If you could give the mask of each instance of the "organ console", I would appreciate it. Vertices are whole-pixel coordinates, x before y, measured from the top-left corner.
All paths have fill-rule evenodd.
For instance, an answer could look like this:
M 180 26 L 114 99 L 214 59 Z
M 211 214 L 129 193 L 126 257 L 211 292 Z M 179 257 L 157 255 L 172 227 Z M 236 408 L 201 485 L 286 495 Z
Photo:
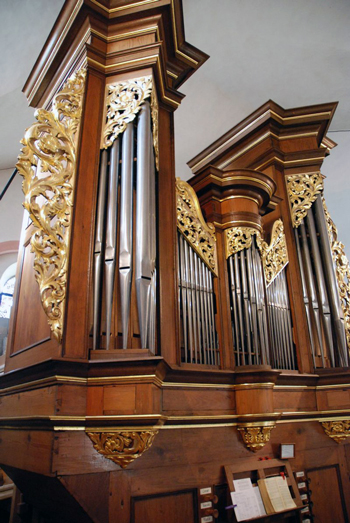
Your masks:
M 312 483 L 313 512 L 322 521 L 347 521 L 350 506 L 349 465 L 350 409 L 349 350 L 350 344 L 349 265 L 325 203 L 321 166 L 335 144 L 326 135 L 337 104 L 331 103 L 286 110 L 270 100 L 189 162 L 193 175 L 188 183 L 175 176 L 173 143 L 173 113 L 183 98 L 177 88 L 209 58 L 185 41 L 181 0 L 85 0 L 79 3 L 67 0 L 23 90 L 36 110 L 36 122 L 25 132 L 17 167 L 23 181 L 25 216 L 18 262 L 16 290 L 6 356 L 5 374 L 1 377 L 0 464 L 11 477 L 40 521 L 119 522 L 199 522 L 199 489 L 206 484 L 218 505 L 205 514 L 205 521 L 227 521 L 225 465 L 240 459 L 251 471 L 260 456 L 276 457 L 282 444 L 294 442 L 293 470 L 303 470 Z M 288 521 L 300 521 L 293 512 Z

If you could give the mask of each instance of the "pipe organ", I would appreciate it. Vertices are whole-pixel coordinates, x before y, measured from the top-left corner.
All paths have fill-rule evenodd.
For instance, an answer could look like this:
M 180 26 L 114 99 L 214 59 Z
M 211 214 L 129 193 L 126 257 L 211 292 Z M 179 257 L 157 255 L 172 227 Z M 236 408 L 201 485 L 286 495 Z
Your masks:
M 4 376 L 0 376 L 0 463 L 23 494 L 31 521 L 127 522 L 202 522 L 201 502 L 206 491 L 205 521 L 230 521 L 224 465 L 257 461 L 261 455 L 278 458 L 280 444 L 295 443 L 292 469 L 316 480 L 311 494 L 323 520 L 348 521 L 350 493 L 349 479 L 350 395 L 349 350 L 350 344 L 349 265 L 324 201 L 322 164 L 335 145 L 326 135 L 336 107 L 334 102 L 286 110 L 270 100 L 188 162 L 194 176 L 187 182 L 175 177 L 173 115 L 183 96 L 178 89 L 209 57 L 185 41 L 181 0 L 67 1 L 23 89 L 31 105 L 37 107 L 36 121 L 25 133 L 17 167 L 22 177 L 27 218 L 22 233 Z

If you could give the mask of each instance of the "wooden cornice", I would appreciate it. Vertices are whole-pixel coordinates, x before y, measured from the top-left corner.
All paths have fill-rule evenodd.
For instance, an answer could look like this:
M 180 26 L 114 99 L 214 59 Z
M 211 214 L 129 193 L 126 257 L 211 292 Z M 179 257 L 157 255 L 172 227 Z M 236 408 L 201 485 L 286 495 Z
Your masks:
M 246 164 L 242 163 L 239 167 L 247 167 L 261 169 L 265 167 L 264 162 L 276 160 L 282 163 L 286 162 L 286 166 L 295 160 L 293 146 L 287 147 L 285 143 L 302 138 L 308 138 L 305 155 L 312 155 L 311 151 L 315 150 L 313 156 L 318 155 L 322 163 L 324 156 L 335 144 L 325 136 L 337 106 L 337 102 L 290 109 L 284 109 L 274 102 L 270 100 L 259 108 L 190 161 L 187 163 L 195 176 L 204 170 L 210 165 L 225 170 L 233 169 L 233 163 L 238 158 L 245 155 L 252 149 L 262 143 L 266 144 L 263 154 L 258 159 L 255 155 L 255 160 L 259 160 L 260 165 Z M 322 155 L 318 154 L 321 146 L 323 150 Z
M 94 69 L 106 76 L 152 67 L 157 82 L 160 99 L 176 107 L 184 96 L 177 92 L 178 87 L 184 82 L 207 60 L 208 56 L 185 41 L 181 0 L 150 0 L 121 2 L 117 0 L 66 0 L 58 18 L 31 72 L 23 90 L 32 106 L 37 106 L 48 100 L 48 94 L 44 94 L 48 87 L 52 90 L 55 77 L 67 75 L 78 64 L 87 63 L 88 68 Z M 66 66 L 62 72 L 62 63 Z

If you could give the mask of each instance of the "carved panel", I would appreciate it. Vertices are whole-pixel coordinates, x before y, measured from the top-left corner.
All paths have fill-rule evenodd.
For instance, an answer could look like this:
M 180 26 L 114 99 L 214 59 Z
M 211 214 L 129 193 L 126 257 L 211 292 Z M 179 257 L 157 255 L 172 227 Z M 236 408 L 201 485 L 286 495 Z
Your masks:
M 256 452 L 264 447 L 267 442 L 269 442 L 270 438 L 271 430 L 276 426 L 274 422 L 267 422 L 263 424 L 254 423 L 241 425 L 236 428 L 240 433 L 242 437 L 244 443 L 249 450 Z
M 338 444 L 350 437 L 350 420 L 344 420 L 340 421 L 329 421 L 321 423 L 327 436 L 328 436 L 338 443 Z
M 155 436 L 158 434 L 158 430 L 144 430 L 140 431 L 136 430 L 122 430 L 124 431 L 106 432 L 88 432 L 87 434 L 91 440 L 95 449 L 106 458 L 111 460 L 123 468 L 125 468 L 133 461 L 142 455 L 147 450 L 151 447 Z
M 338 231 L 328 211 L 324 198 L 322 198 L 330 243 L 332 255 L 335 267 L 336 275 L 338 286 L 341 304 L 344 316 L 347 342 L 347 346 L 350 348 L 350 266 L 346 255 L 344 246 L 338 239 Z
M 34 267 L 40 290 L 41 301 L 54 337 L 60 342 L 62 338 L 64 308 L 66 296 L 66 285 L 71 218 L 73 201 L 73 190 L 76 167 L 76 151 L 82 108 L 86 72 L 82 69 L 72 76 L 54 98 L 51 112 L 40 108 L 35 114 L 37 122 L 27 129 L 24 138 L 21 142 L 24 146 L 16 166 L 23 178 L 24 206 L 28 211 L 36 229 L 31 239 L 31 248 L 35 255 Z
M 266 282 L 268 286 L 283 269 L 288 263 L 288 254 L 287 250 L 283 223 L 281 219 L 275 221 L 272 231 L 270 244 L 261 239 L 260 235 L 257 236 L 257 243 L 260 251 L 263 264 Z
M 197 196 L 193 188 L 188 183 L 176 178 L 176 185 L 177 211 L 177 226 L 180 231 L 185 237 L 189 243 L 204 262 L 213 273 L 217 275 L 217 261 L 216 242 L 215 229 L 214 225 L 210 223 L 206 223 L 202 214 Z
M 250 248 L 252 243 L 252 236 L 255 235 L 260 239 L 261 237 L 260 233 L 257 229 L 249 227 L 233 227 L 225 230 L 225 240 L 226 258 L 244 249 Z
M 147 99 L 151 97 L 151 116 L 152 114 L 153 140 L 155 155 L 156 166 L 158 170 L 159 149 L 158 142 L 158 104 L 156 92 L 152 82 L 152 76 L 149 76 L 107 85 L 106 89 L 105 112 L 105 118 L 102 136 L 101 148 L 108 148 L 120 134 L 124 132 L 128 123 L 134 120 L 139 111 L 141 106 Z
M 290 175 L 286 178 L 288 194 L 291 208 L 292 220 L 293 227 L 297 228 L 305 217 L 312 204 L 323 190 L 323 178 L 321 173 L 315 173 L 311 174 L 300 174 Z

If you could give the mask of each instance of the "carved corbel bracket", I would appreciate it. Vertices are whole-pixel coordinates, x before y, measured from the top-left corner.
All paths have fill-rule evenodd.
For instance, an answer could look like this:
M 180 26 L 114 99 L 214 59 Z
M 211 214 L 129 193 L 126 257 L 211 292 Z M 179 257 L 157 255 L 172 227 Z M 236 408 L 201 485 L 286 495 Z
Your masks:
M 247 448 L 253 452 L 256 452 L 263 448 L 270 439 L 271 430 L 276 427 L 276 423 L 273 421 L 269 422 L 256 422 L 241 424 L 237 426 L 237 429 L 240 433 L 242 437 L 243 441 Z
M 331 421 L 321 422 L 323 428 L 327 436 L 328 436 L 338 443 L 338 444 L 350 437 L 350 420 L 337 420 Z
M 156 435 L 158 434 L 158 430 L 148 429 L 150 430 L 124 430 L 109 432 L 87 432 L 87 434 L 91 440 L 95 449 L 106 458 L 111 460 L 122 468 L 126 468 L 130 463 L 141 456 L 144 452 L 150 448 Z

